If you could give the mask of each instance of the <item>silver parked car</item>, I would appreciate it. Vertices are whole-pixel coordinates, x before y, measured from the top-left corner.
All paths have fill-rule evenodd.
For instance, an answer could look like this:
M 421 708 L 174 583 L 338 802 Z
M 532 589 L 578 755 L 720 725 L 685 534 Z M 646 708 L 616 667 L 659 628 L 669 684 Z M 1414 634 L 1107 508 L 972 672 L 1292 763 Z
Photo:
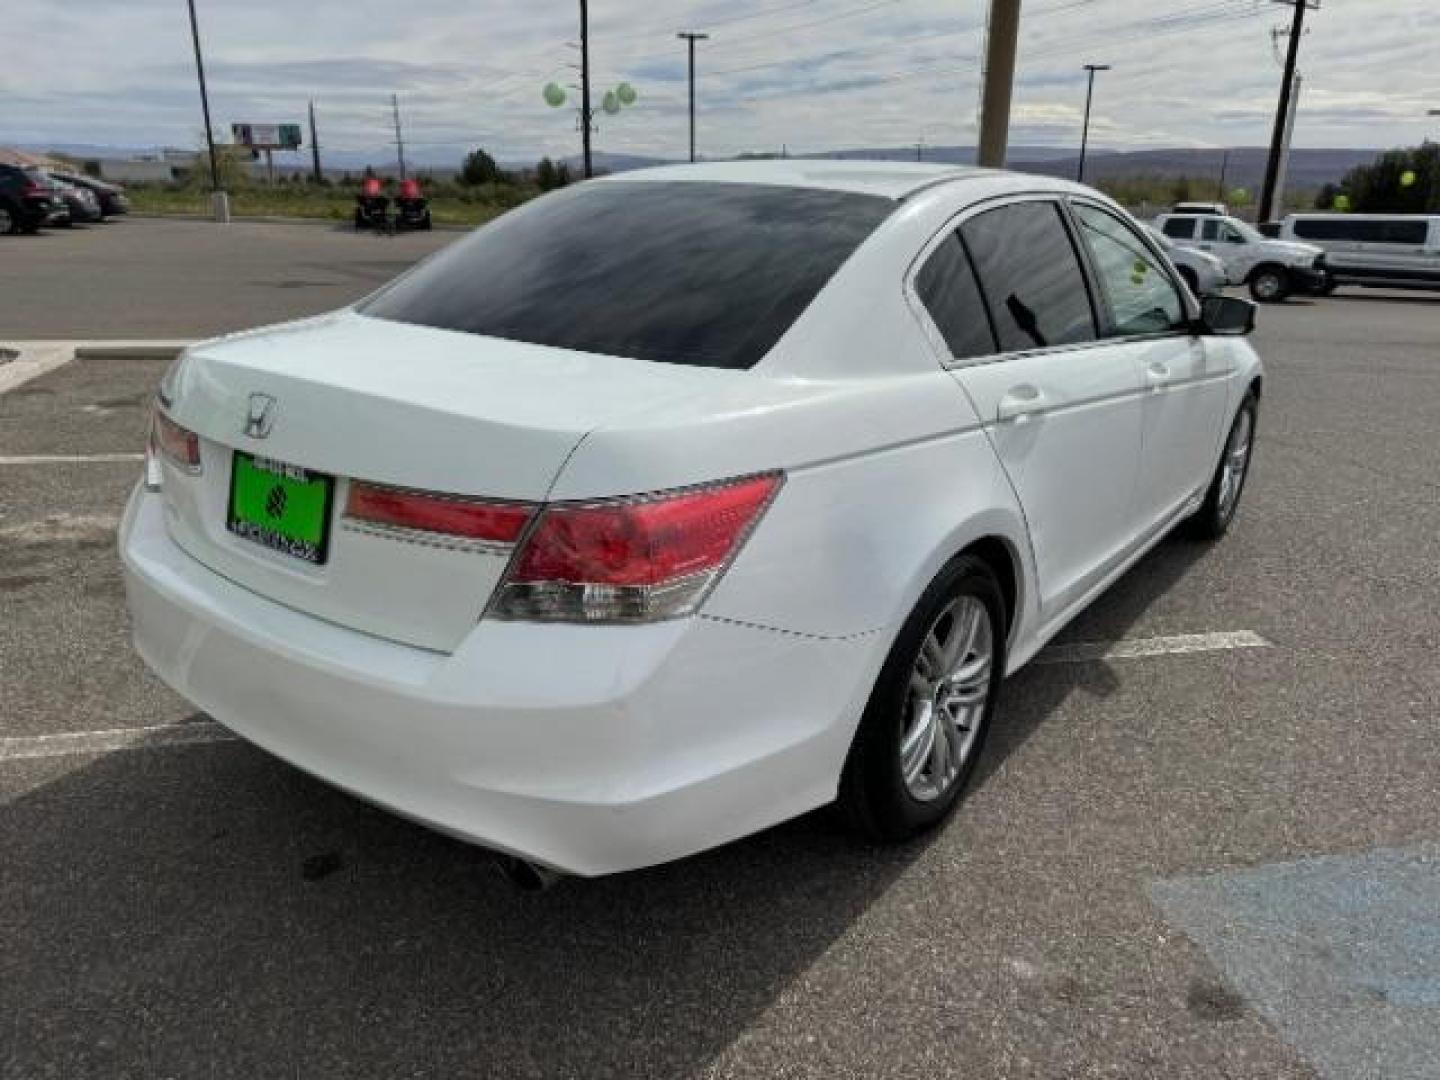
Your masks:
M 1147 225 L 1146 229 L 1151 238 L 1163 249 L 1193 294 L 1198 297 L 1218 294 L 1228 282 L 1225 264 L 1217 257 L 1205 252 L 1175 244 L 1170 238 L 1152 226 Z

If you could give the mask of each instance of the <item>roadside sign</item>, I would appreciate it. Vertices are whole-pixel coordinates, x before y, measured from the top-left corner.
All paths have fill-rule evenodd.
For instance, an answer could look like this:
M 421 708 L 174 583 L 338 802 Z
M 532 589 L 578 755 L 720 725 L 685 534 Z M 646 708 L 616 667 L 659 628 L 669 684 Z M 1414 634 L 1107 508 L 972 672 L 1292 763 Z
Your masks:
M 253 150 L 296 150 L 302 145 L 301 125 L 297 124 L 261 124 L 233 123 L 232 128 L 232 136 L 235 143 Z

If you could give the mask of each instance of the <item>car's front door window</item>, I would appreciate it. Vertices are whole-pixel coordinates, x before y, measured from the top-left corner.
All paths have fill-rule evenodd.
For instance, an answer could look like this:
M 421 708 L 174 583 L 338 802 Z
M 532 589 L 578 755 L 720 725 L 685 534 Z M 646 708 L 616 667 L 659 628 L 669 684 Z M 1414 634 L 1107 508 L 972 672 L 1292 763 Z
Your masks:
M 1159 260 L 1137 234 L 1113 215 L 1096 207 L 1076 203 L 1074 213 L 1111 311 L 1114 335 L 1133 336 L 1168 332 L 1184 328 L 1186 324 L 1185 308 L 1179 293 Z

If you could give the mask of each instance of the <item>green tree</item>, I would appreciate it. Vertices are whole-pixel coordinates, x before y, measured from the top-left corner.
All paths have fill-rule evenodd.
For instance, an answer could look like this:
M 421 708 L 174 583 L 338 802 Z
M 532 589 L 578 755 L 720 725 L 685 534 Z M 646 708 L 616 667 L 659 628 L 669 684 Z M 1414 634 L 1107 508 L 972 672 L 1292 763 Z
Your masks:
M 562 160 L 558 164 L 547 156 L 539 161 L 534 170 L 535 185 L 542 191 L 551 191 L 565 186 L 572 182 L 572 178 L 568 164 Z
M 498 165 L 492 156 L 482 149 L 477 149 L 465 157 L 460 172 L 459 178 L 462 183 L 473 186 L 490 183 L 495 184 L 508 182 L 508 178 Z
M 1341 185 L 1342 192 L 1348 196 L 1353 211 L 1364 213 L 1440 213 L 1440 144 L 1427 142 L 1416 148 L 1389 151 L 1382 154 L 1372 164 L 1355 167 L 1346 174 Z

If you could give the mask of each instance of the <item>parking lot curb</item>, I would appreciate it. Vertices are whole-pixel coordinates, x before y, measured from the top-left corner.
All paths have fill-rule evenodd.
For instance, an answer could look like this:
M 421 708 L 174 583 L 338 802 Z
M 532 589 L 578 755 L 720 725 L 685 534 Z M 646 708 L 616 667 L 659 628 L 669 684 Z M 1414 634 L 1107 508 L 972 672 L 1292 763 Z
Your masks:
M 192 342 L 188 340 L 167 340 L 163 341 L 123 341 L 79 342 L 74 344 L 73 354 L 76 360 L 88 360 L 112 358 L 121 359 L 172 359 Z
M 0 396 L 75 360 L 132 359 L 169 360 L 178 355 L 190 342 L 177 340 L 133 340 L 111 341 L 89 340 L 78 341 L 48 340 L 44 341 L 0 341 Z

